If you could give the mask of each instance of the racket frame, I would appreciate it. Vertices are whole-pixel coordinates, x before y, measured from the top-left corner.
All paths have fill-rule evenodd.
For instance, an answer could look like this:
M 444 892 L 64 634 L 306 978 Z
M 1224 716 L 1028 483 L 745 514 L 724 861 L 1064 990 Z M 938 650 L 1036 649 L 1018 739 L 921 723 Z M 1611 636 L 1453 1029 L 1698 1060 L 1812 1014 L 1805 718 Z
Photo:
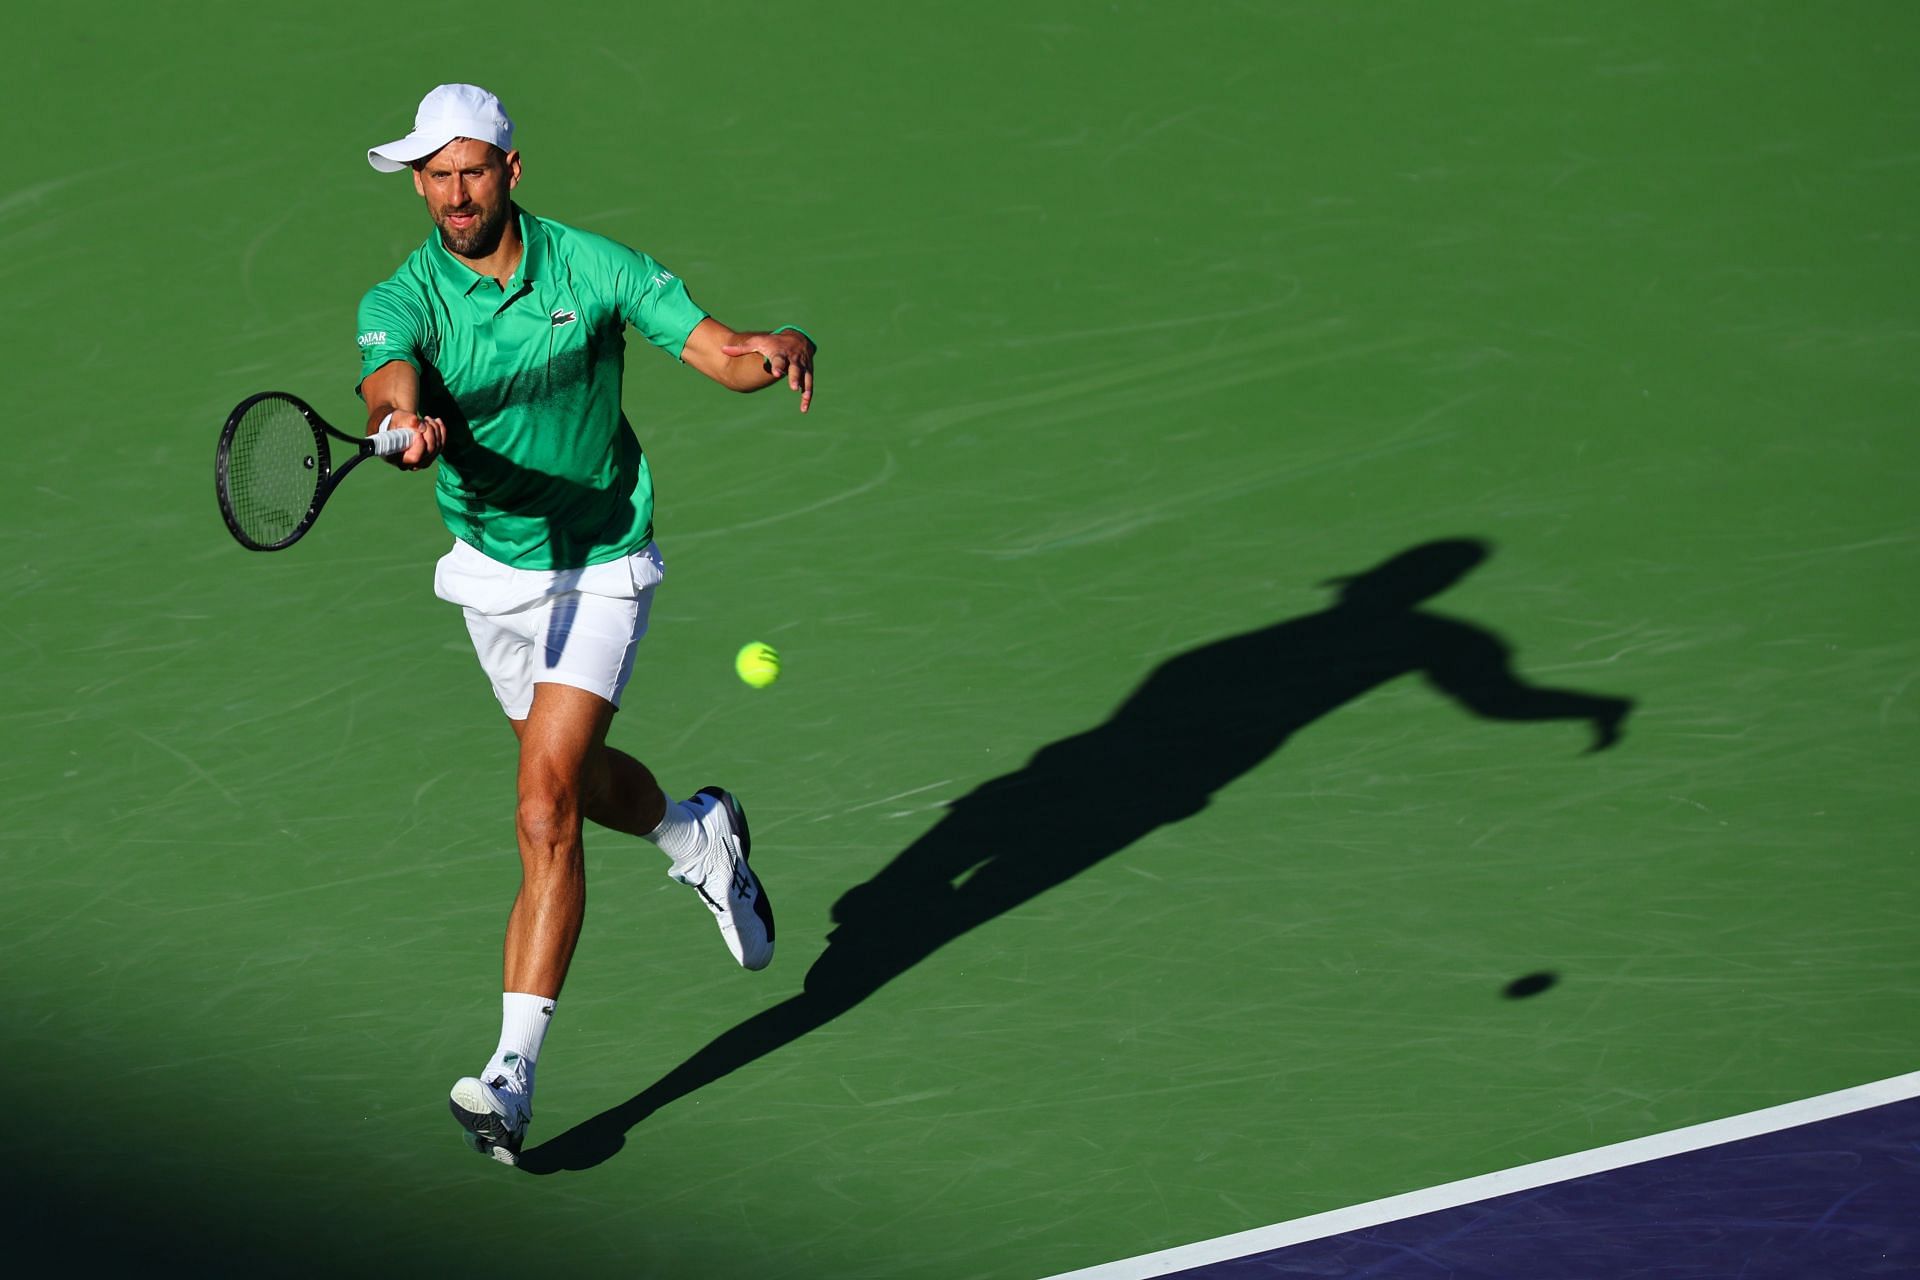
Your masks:
M 403 451 L 412 440 L 411 430 L 394 429 L 367 436 L 352 436 L 331 425 L 303 400 L 287 392 L 269 391 L 248 396 L 230 412 L 218 440 L 215 464 L 216 496 L 223 520 L 237 543 L 252 551 L 277 551 L 290 546 L 312 528 L 328 498 L 344 477 L 368 457 Z M 286 537 L 265 544 L 246 534 L 235 517 L 229 489 L 229 462 L 233 438 L 249 410 L 266 400 L 284 401 L 299 412 L 313 431 L 314 447 L 313 463 L 318 472 L 315 493 L 305 513 Z M 333 469 L 327 439 L 329 435 L 354 447 L 355 453 Z

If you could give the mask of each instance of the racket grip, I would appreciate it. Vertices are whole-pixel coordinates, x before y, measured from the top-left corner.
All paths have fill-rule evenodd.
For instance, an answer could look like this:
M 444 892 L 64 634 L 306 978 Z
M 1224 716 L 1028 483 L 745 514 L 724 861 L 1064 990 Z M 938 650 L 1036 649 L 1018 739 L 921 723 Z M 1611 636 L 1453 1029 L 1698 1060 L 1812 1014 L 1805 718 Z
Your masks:
M 373 453 L 384 458 L 403 451 L 413 442 L 414 432 L 407 428 L 394 428 L 378 432 L 367 438 Z

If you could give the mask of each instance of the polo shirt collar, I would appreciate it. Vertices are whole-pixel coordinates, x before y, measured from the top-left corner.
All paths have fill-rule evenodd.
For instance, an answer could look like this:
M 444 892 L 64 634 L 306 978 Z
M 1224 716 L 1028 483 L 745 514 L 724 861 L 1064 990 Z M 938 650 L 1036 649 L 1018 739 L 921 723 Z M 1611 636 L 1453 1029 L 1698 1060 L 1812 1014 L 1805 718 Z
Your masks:
M 522 258 L 513 275 L 505 284 L 503 292 L 510 297 L 516 295 L 528 283 L 544 279 L 547 234 L 538 219 L 525 213 L 516 203 L 513 210 L 518 223 L 523 246 Z M 434 257 L 439 270 L 450 273 L 455 281 L 464 281 L 462 296 L 468 296 L 483 282 L 491 284 L 492 278 L 479 273 L 446 248 L 437 229 L 428 237 L 429 251 Z

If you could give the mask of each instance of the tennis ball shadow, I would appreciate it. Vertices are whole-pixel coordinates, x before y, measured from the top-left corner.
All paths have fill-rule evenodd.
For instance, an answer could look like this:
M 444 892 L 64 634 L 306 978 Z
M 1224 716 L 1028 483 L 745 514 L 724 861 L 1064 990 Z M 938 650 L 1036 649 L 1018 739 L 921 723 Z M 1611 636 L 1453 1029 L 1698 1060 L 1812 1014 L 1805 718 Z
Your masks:
M 1515 1000 L 1528 998 L 1539 995 L 1557 985 L 1559 981 L 1558 975 L 1550 971 L 1542 971 L 1516 978 L 1505 987 L 1503 993 L 1506 998 Z

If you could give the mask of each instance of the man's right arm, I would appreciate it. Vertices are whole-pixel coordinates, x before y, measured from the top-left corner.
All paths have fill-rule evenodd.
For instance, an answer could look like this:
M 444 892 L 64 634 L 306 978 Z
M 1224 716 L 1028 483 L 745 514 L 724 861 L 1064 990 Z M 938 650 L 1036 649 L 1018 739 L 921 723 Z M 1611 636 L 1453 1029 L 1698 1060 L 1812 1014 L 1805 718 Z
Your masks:
M 367 291 L 357 309 L 358 344 L 361 356 L 361 381 L 357 389 L 368 408 L 367 434 L 372 434 L 385 427 L 411 429 L 416 437 L 406 450 L 387 459 L 405 471 L 428 467 L 444 446 L 445 428 L 441 420 L 419 416 L 420 370 L 433 349 L 431 318 L 419 298 L 396 277 Z
M 404 452 L 392 456 L 388 459 L 405 470 L 419 469 L 430 464 L 444 446 L 445 428 L 442 419 L 419 416 L 418 409 L 420 379 L 417 370 L 405 360 L 390 360 L 362 380 L 359 390 L 368 408 L 367 435 L 389 428 L 406 428 L 414 431 L 416 437 Z

